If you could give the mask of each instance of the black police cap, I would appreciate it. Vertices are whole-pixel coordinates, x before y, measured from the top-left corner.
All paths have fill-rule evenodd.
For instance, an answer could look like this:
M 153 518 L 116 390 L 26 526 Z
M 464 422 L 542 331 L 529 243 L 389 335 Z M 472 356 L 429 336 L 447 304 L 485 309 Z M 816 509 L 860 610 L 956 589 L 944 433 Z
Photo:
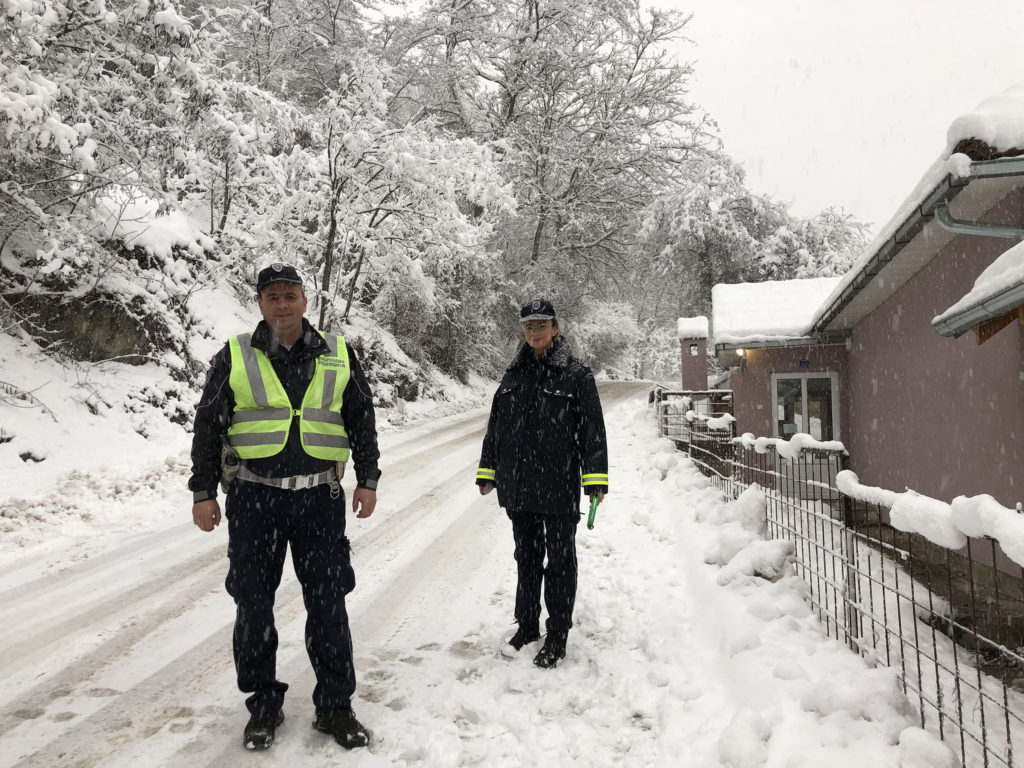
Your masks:
M 295 268 L 291 266 L 275 263 L 261 270 L 258 276 L 257 283 L 257 294 L 262 293 L 262 290 L 268 285 L 275 282 L 285 282 L 294 283 L 300 286 L 304 283 Z
M 546 320 L 555 318 L 555 311 L 551 303 L 544 299 L 536 299 L 523 306 L 520 312 L 520 321 L 523 323 L 535 320 Z

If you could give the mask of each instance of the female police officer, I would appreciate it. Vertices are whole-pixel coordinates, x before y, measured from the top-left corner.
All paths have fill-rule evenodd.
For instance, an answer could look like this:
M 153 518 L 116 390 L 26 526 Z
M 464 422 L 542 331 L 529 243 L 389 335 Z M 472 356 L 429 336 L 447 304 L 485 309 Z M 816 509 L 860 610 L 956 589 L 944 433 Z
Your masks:
M 533 661 L 538 667 L 553 668 L 565 655 L 566 642 L 572 619 L 577 580 L 575 533 L 579 521 L 581 489 L 602 499 L 607 490 L 607 444 L 601 405 L 592 372 L 571 355 L 550 302 L 539 298 L 525 305 L 520 312 L 525 342 L 509 366 L 494 397 L 476 480 L 482 495 L 497 487 L 499 502 L 512 522 L 518 576 L 515 611 L 518 628 L 508 645 L 515 651 L 539 639 L 540 598 L 543 581 L 544 600 L 548 613 L 545 643 Z

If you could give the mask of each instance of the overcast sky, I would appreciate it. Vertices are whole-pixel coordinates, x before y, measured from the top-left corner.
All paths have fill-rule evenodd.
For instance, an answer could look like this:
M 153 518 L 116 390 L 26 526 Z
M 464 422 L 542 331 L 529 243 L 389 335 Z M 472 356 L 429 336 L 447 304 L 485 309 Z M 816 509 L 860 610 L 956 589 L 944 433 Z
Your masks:
M 948 124 L 986 98 L 1024 80 L 1024 2 L 1020 0 L 809 0 L 654 0 L 659 4 L 693 11 L 695 17 L 688 29 L 694 44 L 683 48 L 683 57 L 695 61 L 696 75 L 691 96 L 718 121 L 727 151 L 747 169 L 749 187 L 791 203 L 794 214 L 809 215 L 829 206 L 841 207 L 877 229 L 891 217 L 945 146 Z

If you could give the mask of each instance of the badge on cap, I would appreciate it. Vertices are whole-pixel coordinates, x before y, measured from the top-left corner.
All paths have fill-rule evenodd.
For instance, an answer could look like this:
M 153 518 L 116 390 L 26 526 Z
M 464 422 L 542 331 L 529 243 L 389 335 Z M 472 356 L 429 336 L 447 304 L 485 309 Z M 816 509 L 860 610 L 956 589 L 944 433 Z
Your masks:
M 279 263 L 275 263 L 271 265 L 271 267 L 275 272 L 280 272 L 284 269 L 283 264 Z
M 532 303 L 532 309 L 536 311 L 540 309 L 541 305 L 541 301 L 539 300 L 534 300 Z

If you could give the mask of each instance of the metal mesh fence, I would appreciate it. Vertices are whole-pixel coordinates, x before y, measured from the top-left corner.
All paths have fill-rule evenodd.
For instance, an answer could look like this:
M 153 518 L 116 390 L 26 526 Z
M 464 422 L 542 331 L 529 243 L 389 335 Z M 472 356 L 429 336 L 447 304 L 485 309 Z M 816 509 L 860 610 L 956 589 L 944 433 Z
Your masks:
M 720 417 L 729 412 L 731 405 L 731 392 L 727 390 L 707 390 L 701 391 L 679 390 L 670 390 L 660 386 L 651 391 L 651 402 L 656 410 L 661 434 L 672 439 L 683 449 L 689 444 L 694 425 L 700 427 L 700 423 L 708 418 Z
M 686 450 L 697 467 L 731 499 L 756 484 L 767 498 L 767 536 L 793 542 L 795 571 L 808 586 L 808 599 L 828 635 L 841 641 L 873 663 L 896 668 L 903 690 L 916 707 L 921 726 L 932 731 L 957 752 L 964 766 L 1024 766 L 1016 752 L 1024 743 L 1024 570 L 1004 555 L 993 539 L 970 539 L 964 550 L 952 551 L 891 526 L 888 508 L 855 500 L 838 491 L 835 476 L 848 465 L 843 451 L 806 450 L 794 459 L 782 457 L 770 442 L 756 447 L 736 440 L 731 429 L 710 429 L 703 418 L 688 424 Z

